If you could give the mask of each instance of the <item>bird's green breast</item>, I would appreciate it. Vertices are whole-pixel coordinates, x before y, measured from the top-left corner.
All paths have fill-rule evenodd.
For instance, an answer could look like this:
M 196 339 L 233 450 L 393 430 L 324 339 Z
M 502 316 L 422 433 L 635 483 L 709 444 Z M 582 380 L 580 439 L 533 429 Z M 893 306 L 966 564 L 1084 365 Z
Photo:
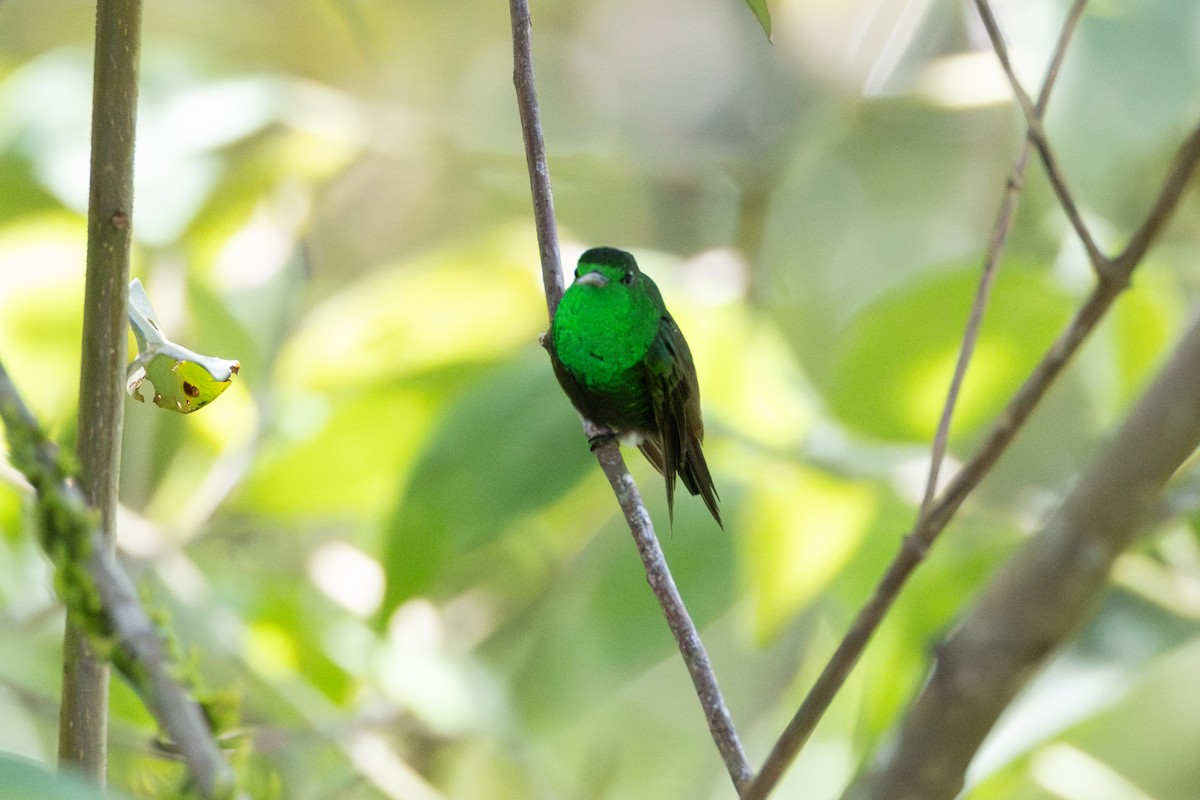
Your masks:
M 641 417 L 648 406 L 645 385 L 644 358 L 658 332 L 662 313 L 653 295 L 639 284 L 629 287 L 614 285 L 599 287 L 575 284 L 565 293 L 555 315 L 552 332 L 554 351 L 560 367 L 570 373 L 584 397 L 573 397 L 577 404 L 591 407 L 592 414 L 609 419 L 592 419 L 602 424 L 624 423 L 630 426 L 641 424 L 641 420 L 616 420 L 611 417 Z M 607 406 L 608 413 L 597 413 L 596 405 Z

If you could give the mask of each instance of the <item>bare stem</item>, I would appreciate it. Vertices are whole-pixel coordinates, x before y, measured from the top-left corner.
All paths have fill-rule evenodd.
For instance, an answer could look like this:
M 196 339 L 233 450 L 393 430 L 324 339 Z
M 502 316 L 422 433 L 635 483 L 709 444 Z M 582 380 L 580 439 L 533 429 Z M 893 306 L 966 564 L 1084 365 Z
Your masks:
M 961 792 L 967 767 L 995 721 L 1037 669 L 1094 610 L 1096 597 L 1104 591 L 1113 560 L 1131 543 L 1158 506 L 1165 483 L 1200 443 L 1200 324 L 1195 324 L 1109 443 L 1102 447 L 1079 481 L 1042 530 L 996 573 L 972 610 L 938 648 L 937 665 L 899 731 L 894 744 L 881 753 L 877 764 L 847 792 L 846 797 L 858 800 L 904 797 L 949 800 Z
M 940 470 L 948 444 L 950 426 L 960 390 L 976 345 L 984 313 L 1012 225 L 1019 195 L 1024 185 L 1024 175 L 1031 149 L 1031 137 L 1027 134 L 1004 190 L 1004 194 L 994 225 L 980 280 L 969 316 L 955 370 L 935 435 L 931 456 L 930 470 L 919 516 L 924 516 L 934 499 Z M 1087 0 L 1076 0 L 1072 7 L 1062 28 L 1038 98 L 1035 113 L 1039 120 L 1043 115 L 1072 35 L 1086 6 Z
M 742 795 L 743 800 L 760 800 L 766 797 L 809 737 L 857 662 L 870 639 L 914 569 L 964 501 L 998 460 L 1058 375 L 1128 283 L 1129 274 L 1137 265 L 1124 253 L 1116 261 L 1102 255 L 1097 286 L 998 417 L 973 458 L 956 475 L 937 500 L 926 507 L 870 599 L 860 611 L 812 689 L 769 754 L 760 773 Z M 1200 158 L 1200 127 L 1183 144 L 1151 210 L 1126 251 L 1142 258 L 1177 206 L 1187 181 Z M 1073 9 L 1064 27 L 1074 27 L 1077 9 Z M 1065 47 L 1067 36 L 1061 36 L 1060 47 Z M 1030 137 L 1037 143 L 1031 126 Z M 1055 67 L 1046 78 L 1051 81 Z
M 534 208 L 535 223 L 539 248 L 543 280 L 549 315 L 551 321 L 565 289 L 563 280 L 552 192 L 534 78 L 531 37 L 531 19 L 527 0 L 510 0 L 514 62 L 514 78 Z
M 645 568 L 647 579 L 663 611 L 694 685 L 714 741 L 738 790 L 749 782 L 752 774 L 701 639 L 674 582 L 637 487 L 625 464 L 616 441 L 610 433 L 585 421 L 585 431 L 593 442 L 595 455 L 611 485 L 624 513 Z M 531 24 L 527 0 L 510 0 L 514 54 L 514 79 L 528 165 L 544 285 L 549 315 L 552 320 L 564 290 L 549 174 L 534 81 L 531 45 Z
M 739 790 L 751 780 L 752 772 L 720 690 L 710 660 L 671 574 L 638 489 L 622 458 L 617 441 L 614 437 L 602 435 L 594 452 L 617 497 L 644 565 L 648 581 L 663 610 L 703 709 L 711 735 L 724 761 L 732 781 Z
M 97 0 L 86 284 L 78 423 L 78 455 L 81 466 L 81 489 L 86 503 L 97 511 L 104 547 L 111 547 L 115 525 L 124 397 L 124 372 L 127 348 L 126 309 L 132 212 L 133 170 L 141 16 L 141 0 Z M 108 667 L 95 658 L 82 631 L 68 621 L 64 639 L 64 675 L 60 723 L 59 756 L 102 784 L 106 776 Z
M 1028 130 L 1028 137 L 1038 151 L 1049 179 L 1061 206 L 1080 239 L 1097 274 L 1104 278 L 1110 277 L 1112 271 L 1110 259 L 1102 253 L 1086 224 L 1070 191 L 1047 138 L 1041 120 L 1041 114 L 1021 85 L 1012 66 L 1004 39 L 987 0 L 975 0 L 979 13 L 997 56 L 1007 76 L 1015 98 L 1024 116 Z M 1076 17 L 1074 7 L 1066 23 L 1073 28 Z

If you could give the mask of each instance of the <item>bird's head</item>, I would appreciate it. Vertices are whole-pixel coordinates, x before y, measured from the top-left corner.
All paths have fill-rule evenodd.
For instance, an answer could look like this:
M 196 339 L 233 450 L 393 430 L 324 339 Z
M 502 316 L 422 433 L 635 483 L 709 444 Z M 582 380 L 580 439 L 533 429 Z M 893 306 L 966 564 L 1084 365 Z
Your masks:
M 629 252 L 609 247 L 596 247 L 588 250 L 581 255 L 575 273 L 574 283 L 599 288 L 614 286 L 632 287 L 638 282 L 641 274 L 634 258 Z

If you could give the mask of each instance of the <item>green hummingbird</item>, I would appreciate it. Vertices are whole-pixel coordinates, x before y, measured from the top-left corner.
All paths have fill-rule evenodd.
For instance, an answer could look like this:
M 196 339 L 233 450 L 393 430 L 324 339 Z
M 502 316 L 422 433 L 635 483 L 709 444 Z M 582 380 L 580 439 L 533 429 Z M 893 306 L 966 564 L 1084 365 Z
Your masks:
M 547 343 L 556 377 L 578 412 L 593 423 L 611 429 L 626 444 L 638 446 L 650 463 L 664 476 L 669 513 L 673 521 L 673 499 L 676 475 L 692 495 L 700 494 L 713 517 L 722 528 L 715 487 L 701 447 L 704 432 L 696 372 L 688 345 L 654 282 L 640 271 L 632 254 L 612 247 L 596 247 L 581 254 L 572 285 L 565 291 L 551 325 Z

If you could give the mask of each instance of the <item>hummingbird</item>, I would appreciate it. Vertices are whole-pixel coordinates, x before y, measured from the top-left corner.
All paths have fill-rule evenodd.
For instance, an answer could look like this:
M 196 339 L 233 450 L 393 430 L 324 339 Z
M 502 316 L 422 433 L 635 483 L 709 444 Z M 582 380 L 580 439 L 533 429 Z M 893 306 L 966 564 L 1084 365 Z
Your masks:
M 546 339 L 556 377 L 578 412 L 593 423 L 611 429 L 624 444 L 637 446 L 650 463 L 664 476 L 669 514 L 673 522 L 673 499 L 677 476 L 692 495 L 701 495 L 709 511 L 722 529 L 717 493 L 701 447 L 704 433 L 697 376 L 689 347 L 652 279 L 640 271 L 632 254 L 612 247 L 597 247 L 582 253 L 571 284 L 561 299 Z

